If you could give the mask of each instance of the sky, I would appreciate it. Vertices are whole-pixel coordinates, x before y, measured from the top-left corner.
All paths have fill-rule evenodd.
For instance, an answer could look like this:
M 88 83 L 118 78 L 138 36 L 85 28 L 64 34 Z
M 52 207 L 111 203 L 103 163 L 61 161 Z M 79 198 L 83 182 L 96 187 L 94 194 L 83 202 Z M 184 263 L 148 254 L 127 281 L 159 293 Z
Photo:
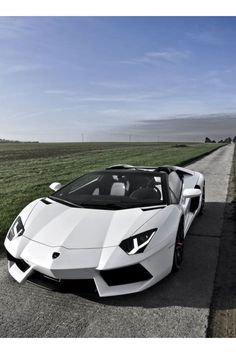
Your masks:
M 0 17 L 0 138 L 21 140 L 56 141 L 151 141 L 201 141 L 206 136 L 216 139 L 236 135 L 236 17 Z

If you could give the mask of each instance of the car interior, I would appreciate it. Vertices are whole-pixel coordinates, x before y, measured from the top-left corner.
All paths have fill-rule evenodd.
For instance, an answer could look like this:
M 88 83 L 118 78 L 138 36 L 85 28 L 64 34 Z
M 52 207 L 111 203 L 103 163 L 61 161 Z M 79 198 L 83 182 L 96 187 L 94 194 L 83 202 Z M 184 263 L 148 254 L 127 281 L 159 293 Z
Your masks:
M 150 199 L 160 201 L 163 199 L 161 180 L 161 178 L 157 176 L 141 174 L 118 174 L 107 173 L 99 175 L 94 175 L 94 178 L 90 181 L 81 186 L 74 186 L 69 192 L 69 194 L 101 196 L 107 196 L 128 197 L 134 200 Z

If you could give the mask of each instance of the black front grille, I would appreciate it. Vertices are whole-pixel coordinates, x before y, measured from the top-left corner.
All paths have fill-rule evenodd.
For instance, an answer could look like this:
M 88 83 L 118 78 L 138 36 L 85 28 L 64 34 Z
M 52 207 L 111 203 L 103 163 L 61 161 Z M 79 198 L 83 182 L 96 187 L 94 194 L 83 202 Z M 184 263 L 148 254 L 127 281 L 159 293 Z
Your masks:
M 27 280 L 38 286 L 55 291 L 67 293 L 70 292 L 75 294 L 79 294 L 85 292 L 94 292 L 96 288 L 95 284 L 93 279 L 56 279 L 45 275 L 36 271 L 34 271 Z
M 8 252 L 7 251 L 7 256 L 8 260 L 14 262 L 20 270 L 24 272 L 31 267 L 22 259 L 18 259 L 14 257 Z
M 152 275 L 140 264 L 109 270 L 104 270 L 100 271 L 101 276 L 102 276 L 106 283 L 110 286 L 121 285 L 138 282 L 148 280 L 152 278 Z

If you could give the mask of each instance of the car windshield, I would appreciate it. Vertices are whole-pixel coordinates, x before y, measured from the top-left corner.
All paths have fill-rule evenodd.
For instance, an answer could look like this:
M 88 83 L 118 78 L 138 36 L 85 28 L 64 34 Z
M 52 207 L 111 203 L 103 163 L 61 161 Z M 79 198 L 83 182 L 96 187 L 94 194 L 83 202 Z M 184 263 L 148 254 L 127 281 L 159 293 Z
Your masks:
M 121 209 L 159 205 L 166 204 L 165 191 L 163 187 L 163 175 L 150 171 L 112 171 L 106 170 L 106 171 L 90 173 L 80 177 L 65 186 L 56 192 L 52 194 L 51 198 L 60 202 L 64 202 L 72 206 L 108 209 Z

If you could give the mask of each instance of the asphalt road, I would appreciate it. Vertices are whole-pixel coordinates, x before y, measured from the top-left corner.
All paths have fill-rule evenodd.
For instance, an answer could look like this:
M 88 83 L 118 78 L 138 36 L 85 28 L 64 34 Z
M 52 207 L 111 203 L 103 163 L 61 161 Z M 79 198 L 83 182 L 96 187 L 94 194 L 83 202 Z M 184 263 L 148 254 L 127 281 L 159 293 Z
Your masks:
M 141 293 L 124 296 L 107 298 L 99 298 L 97 294 L 85 287 L 80 289 L 70 288 L 62 292 L 45 289 L 28 282 L 20 286 L 8 275 L 5 256 L 0 255 L 0 337 L 205 337 L 208 324 L 208 319 L 217 262 L 220 236 L 222 230 L 223 216 L 226 200 L 228 181 L 233 155 L 234 145 L 227 145 L 188 167 L 204 173 L 206 178 L 206 209 L 204 215 L 197 218 L 190 230 L 186 240 L 185 251 L 185 256 L 182 269 L 176 275 L 171 275 L 151 288 Z

